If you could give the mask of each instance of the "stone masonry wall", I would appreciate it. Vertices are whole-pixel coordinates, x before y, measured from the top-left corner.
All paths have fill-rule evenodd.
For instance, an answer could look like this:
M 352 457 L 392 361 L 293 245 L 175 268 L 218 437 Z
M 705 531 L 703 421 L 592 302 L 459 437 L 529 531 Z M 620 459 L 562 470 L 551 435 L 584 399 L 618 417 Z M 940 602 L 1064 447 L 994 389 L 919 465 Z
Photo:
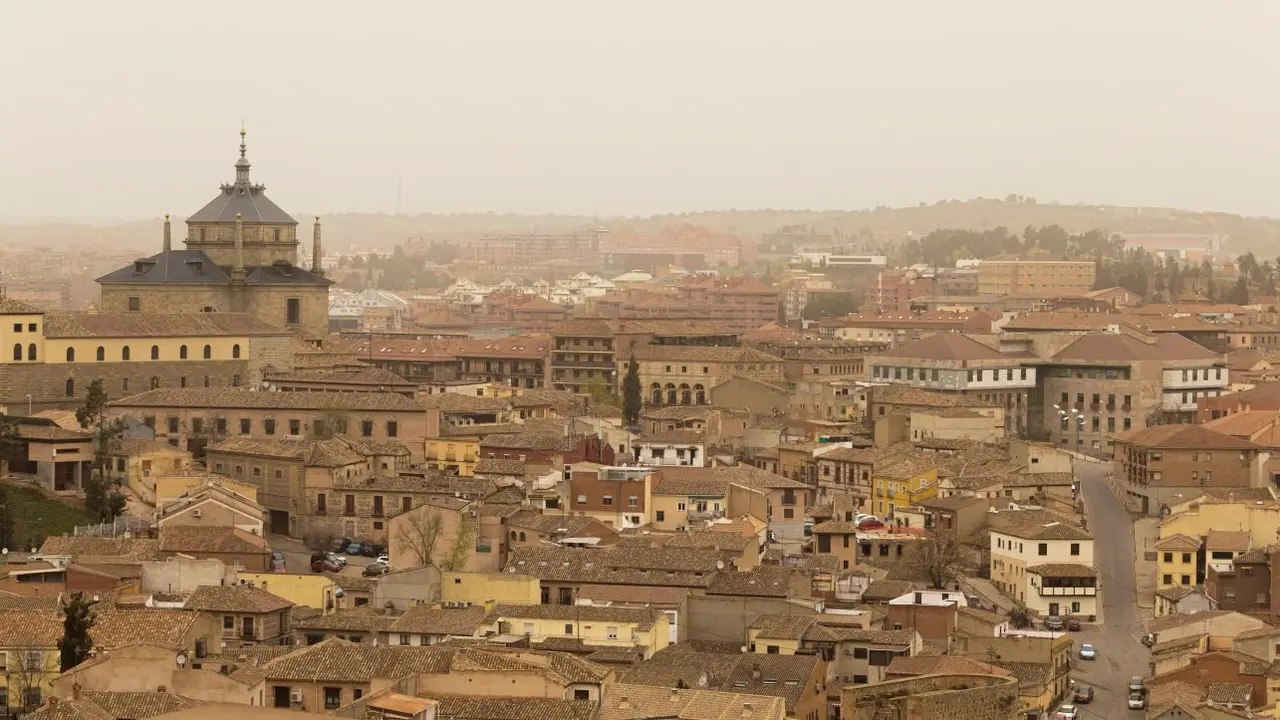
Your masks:
M 177 361 L 92 362 L 47 364 L 0 364 L 0 395 L 13 413 L 25 413 L 27 409 L 27 394 L 31 394 L 31 404 L 34 411 L 55 408 L 72 409 L 82 404 L 92 381 L 101 378 L 109 398 L 113 400 L 147 391 L 151 388 L 151 377 L 157 378 L 161 388 L 181 387 L 184 379 L 187 387 L 205 387 L 217 387 L 230 386 L 237 374 L 243 386 L 249 378 L 249 363 L 248 359 L 230 360 L 195 360 Z M 66 381 L 74 380 L 73 396 L 66 396 Z
M 885 682 L 868 686 L 850 686 L 843 688 L 841 695 L 841 720 L 887 720 L 901 718 L 946 718 L 950 720 L 1010 720 L 1018 716 L 1018 683 L 1016 679 L 984 675 L 931 675 Z

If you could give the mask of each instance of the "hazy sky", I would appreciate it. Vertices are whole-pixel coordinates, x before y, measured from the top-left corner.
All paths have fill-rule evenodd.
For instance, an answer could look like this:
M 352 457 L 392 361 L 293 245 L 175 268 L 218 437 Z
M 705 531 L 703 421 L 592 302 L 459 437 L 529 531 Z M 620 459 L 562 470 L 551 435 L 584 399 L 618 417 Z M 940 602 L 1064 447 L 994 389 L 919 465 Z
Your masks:
M 983 0 L 643 0 L 457 0 L 144 2 L 135 0 L 0 0 L 0 217 L 184 217 L 199 208 L 232 173 L 241 117 L 247 122 L 253 173 L 279 204 L 294 212 L 394 211 L 399 173 L 405 212 L 494 211 L 626 214 L 725 208 L 854 208 L 1017 193 L 1048 200 L 1160 205 L 1280 215 L 1280 42 L 1280 1 L 1079 0 L 1046 2 Z

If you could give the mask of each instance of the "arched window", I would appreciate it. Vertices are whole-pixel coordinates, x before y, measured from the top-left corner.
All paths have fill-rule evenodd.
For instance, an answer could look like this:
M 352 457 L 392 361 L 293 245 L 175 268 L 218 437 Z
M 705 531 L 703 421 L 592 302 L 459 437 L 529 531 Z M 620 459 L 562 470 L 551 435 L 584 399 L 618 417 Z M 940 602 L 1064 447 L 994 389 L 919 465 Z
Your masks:
M 102 346 L 98 346 L 96 352 L 96 359 L 99 363 L 105 361 L 105 348 Z
M 156 376 L 152 376 L 150 380 L 150 389 L 154 390 L 160 388 L 160 379 Z
M 700 405 L 707 405 L 705 387 L 701 384 L 694 384 L 694 394 L 695 404 Z
M 158 346 L 153 345 L 151 349 L 151 360 L 159 360 L 160 356 L 160 351 Z
M 211 359 L 212 355 L 212 350 L 211 345 L 205 345 L 203 349 L 203 359 Z
M 15 344 L 13 350 L 13 359 L 16 361 L 21 361 L 23 358 L 23 352 L 21 344 Z
M 179 357 L 184 360 L 188 358 L 188 349 L 186 345 L 180 346 Z
M 241 355 L 240 354 L 240 344 L 235 344 L 232 348 L 232 355 L 233 359 L 239 359 Z
M 126 345 L 122 349 L 121 357 L 122 361 L 130 361 L 131 357 L 130 347 Z
M 66 351 L 66 362 L 75 362 L 75 349 L 72 347 L 68 347 Z
M 27 360 L 32 361 L 37 360 L 37 352 L 36 345 L 33 343 L 28 345 L 27 352 Z
M 662 391 L 661 386 L 657 383 L 653 383 L 651 386 L 651 395 L 652 403 L 659 406 L 662 402 Z
M 672 405 L 677 404 L 677 391 L 675 385 L 669 382 L 666 386 L 667 404 Z
M 680 404 L 685 405 L 691 404 L 692 397 L 691 388 L 686 384 L 681 384 L 680 389 Z
M 517 538 L 517 533 L 514 529 L 511 532 L 511 540 L 516 540 Z
M 233 374 L 231 380 L 231 387 L 240 387 L 240 374 Z
M 66 397 L 74 397 L 75 391 L 75 386 L 74 379 L 67 379 L 65 383 L 65 393 Z
M 519 540 L 523 542 L 524 541 L 526 540 L 526 535 L 522 530 L 519 534 Z

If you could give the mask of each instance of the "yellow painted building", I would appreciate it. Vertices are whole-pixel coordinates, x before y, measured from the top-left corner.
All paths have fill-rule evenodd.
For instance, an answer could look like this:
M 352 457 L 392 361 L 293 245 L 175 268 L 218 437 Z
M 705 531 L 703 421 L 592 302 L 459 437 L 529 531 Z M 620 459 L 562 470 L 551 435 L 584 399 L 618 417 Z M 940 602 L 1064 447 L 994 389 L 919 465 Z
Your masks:
M 279 573 L 239 572 L 238 578 L 272 594 L 290 601 L 297 606 L 305 606 L 318 609 L 327 614 L 336 610 L 336 583 L 325 575 L 305 573 Z
M 425 457 L 427 467 L 436 469 L 455 468 L 458 475 L 466 477 L 473 477 L 480 457 L 480 435 L 458 435 L 441 438 L 429 438 L 425 440 Z
M 110 478 L 133 488 L 144 501 L 156 504 L 156 479 L 163 474 L 186 474 L 191 470 L 192 455 L 189 451 L 173 446 L 166 442 L 141 438 L 121 438 L 113 443 L 109 465 Z
M 906 460 L 873 470 L 872 483 L 874 513 L 882 517 L 892 517 L 896 508 L 914 505 L 922 501 L 936 498 L 938 493 L 938 478 L 936 465 L 918 460 Z
M 442 574 L 441 589 L 441 603 L 464 602 L 491 608 L 499 604 L 526 605 L 541 603 L 540 582 L 536 577 L 522 574 L 499 573 L 460 572 L 448 571 Z
M 189 473 L 185 474 L 162 475 L 154 478 L 156 499 L 156 506 L 162 506 L 193 489 L 211 481 L 215 481 L 224 488 L 257 503 L 257 490 L 254 486 L 238 482 L 230 478 L 210 473 Z
M 1261 547 L 1275 542 L 1280 525 L 1280 502 L 1270 501 L 1217 500 L 1204 495 L 1170 507 L 1170 515 L 1160 522 L 1159 533 L 1161 540 L 1179 534 L 1194 538 L 1206 538 L 1210 531 L 1244 531 L 1249 533 L 1251 547 Z
M 585 605 L 540 605 L 498 605 L 490 612 L 489 619 L 494 621 L 491 630 L 500 634 L 526 635 L 532 644 L 552 639 L 576 639 L 587 645 L 637 649 L 643 651 L 645 660 L 669 645 L 669 616 L 653 607 L 637 608 Z
M 795 655 L 800 648 L 801 643 L 800 639 L 771 637 L 760 639 L 760 634 L 769 632 L 759 628 L 750 628 L 748 631 L 749 647 L 754 649 L 755 653 L 790 655 Z
M 1174 587 L 1192 587 L 1198 584 L 1197 575 L 1197 554 L 1202 546 L 1202 541 L 1198 538 L 1178 533 L 1160 539 L 1154 546 L 1157 553 L 1157 589 L 1164 589 Z
M 33 710 L 41 705 L 49 694 L 50 681 L 60 673 L 60 657 L 57 643 L 62 634 L 62 622 L 52 613 L 24 613 L 20 622 L 2 623 L 13 627 L 0 628 L 0 657 L 4 671 L 0 673 L 0 687 L 4 688 L 8 699 L 8 707 L 12 710 Z

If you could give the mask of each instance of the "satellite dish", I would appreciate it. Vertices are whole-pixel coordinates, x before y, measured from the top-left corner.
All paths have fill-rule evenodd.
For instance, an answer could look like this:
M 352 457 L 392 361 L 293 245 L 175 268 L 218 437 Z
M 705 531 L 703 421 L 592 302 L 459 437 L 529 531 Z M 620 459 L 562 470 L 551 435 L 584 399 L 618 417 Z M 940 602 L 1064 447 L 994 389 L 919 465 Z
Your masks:
M 6 555 L 9 554 L 9 549 L 6 547 L 2 548 L 4 549 L 0 549 L 0 554 Z
M 180 668 L 185 666 L 186 662 L 186 658 L 184 654 L 179 654 L 176 658 L 176 663 Z
M 745 653 L 747 652 L 748 648 L 746 645 L 744 645 L 740 647 L 740 652 Z
M 721 560 L 717 560 L 716 564 L 716 568 L 719 570 L 723 570 L 725 566 L 724 562 Z

